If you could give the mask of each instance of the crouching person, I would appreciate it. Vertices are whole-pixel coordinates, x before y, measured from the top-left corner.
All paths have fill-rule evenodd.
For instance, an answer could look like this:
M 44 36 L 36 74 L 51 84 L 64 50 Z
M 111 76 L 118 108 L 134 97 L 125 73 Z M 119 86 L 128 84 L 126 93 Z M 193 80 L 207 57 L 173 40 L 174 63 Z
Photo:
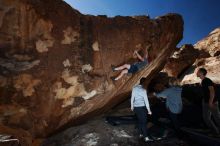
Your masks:
M 140 84 L 134 87 L 133 87 L 132 91 L 131 104 L 131 110 L 134 111 L 137 117 L 138 123 L 138 127 L 139 137 L 141 138 L 143 137 L 145 142 L 148 142 L 153 140 L 148 137 L 147 126 L 147 114 L 151 115 L 152 114 L 151 112 L 146 89 L 144 89 L 144 86 L 143 86 L 146 79 L 147 78 L 142 78 L 141 77 Z
M 183 107 L 182 103 L 182 99 L 181 97 L 182 93 L 182 89 L 179 85 L 179 81 L 177 79 L 172 78 L 169 82 L 169 87 L 165 89 L 159 93 L 155 93 L 153 94 L 159 98 L 163 98 L 166 99 L 166 107 L 168 111 L 169 115 L 169 117 L 176 131 L 179 132 L 180 126 L 179 120 L 178 119 L 179 115 L 182 111 L 182 107 Z

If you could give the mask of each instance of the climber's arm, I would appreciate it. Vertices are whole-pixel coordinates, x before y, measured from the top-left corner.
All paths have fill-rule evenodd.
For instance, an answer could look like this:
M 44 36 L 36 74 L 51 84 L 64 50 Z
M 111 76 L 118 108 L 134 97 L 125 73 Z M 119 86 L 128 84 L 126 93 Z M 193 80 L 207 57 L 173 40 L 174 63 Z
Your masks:
M 137 56 L 139 60 L 144 61 L 144 58 L 137 52 L 139 51 L 135 51 L 135 53 Z

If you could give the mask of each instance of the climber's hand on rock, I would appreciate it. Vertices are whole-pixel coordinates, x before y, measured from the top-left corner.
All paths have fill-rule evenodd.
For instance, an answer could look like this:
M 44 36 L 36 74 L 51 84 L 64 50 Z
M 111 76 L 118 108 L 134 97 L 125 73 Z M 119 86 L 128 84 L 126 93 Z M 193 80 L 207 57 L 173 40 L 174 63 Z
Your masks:
M 136 56 L 138 54 L 138 50 L 135 50 L 134 53 Z
M 148 115 L 152 115 L 152 112 L 150 111 L 149 110 Z
M 137 56 L 137 55 L 136 51 L 134 51 L 133 56 L 135 59 Z

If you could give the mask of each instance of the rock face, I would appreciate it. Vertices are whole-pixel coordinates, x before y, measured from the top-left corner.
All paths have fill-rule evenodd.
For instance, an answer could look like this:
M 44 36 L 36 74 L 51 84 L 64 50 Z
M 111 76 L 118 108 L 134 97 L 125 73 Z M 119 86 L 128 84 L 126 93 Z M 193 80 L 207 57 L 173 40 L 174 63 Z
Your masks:
M 83 15 L 78 12 L 61 0 L 0 0 L 0 7 L 0 82 L 0 123 L 5 126 L 12 127 L 15 131 L 21 129 L 27 131 L 34 137 L 45 137 L 57 130 L 64 128 L 70 124 L 76 124 L 110 108 L 124 99 L 126 95 L 142 76 L 146 76 L 149 82 L 153 76 L 163 68 L 165 61 L 173 52 L 177 43 L 181 40 L 183 31 L 183 22 L 181 16 L 174 14 L 170 14 L 152 20 L 147 17 L 122 17 L 108 18 L 104 16 L 91 16 Z M 133 62 L 132 55 L 134 50 L 148 47 L 151 63 L 148 67 L 134 75 L 125 77 L 116 83 L 112 83 L 109 77 L 117 75 L 111 71 L 111 64 L 118 65 L 125 63 Z
M 216 28 L 218 29 L 213 30 L 208 36 L 195 44 L 194 46 L 196 49 L 203 50 L 207 52 L 212 56 L 219 56 L 220 54 L 220 28 Z
M 181 47 L 180 50 L 176 51 L 172 57 L 168 59 L 168 60 L 164 68 L 164 71 L 169 75 L 167 76 L 175 77 L 177 78 L 181 76 L 181 72 L 182 73 L 188 69 L 188 68 L 192 66 L 192 65 L 195 61 L 195 60 L 199 58 L 203 58 L 209 56 L 209 54 L 203 51 L 200 51 L 196 49 L 191 45 L 190 44 L 186 44 Z
M 207 69 L 208 73 L 208 75 L 207 76 L 212 79 L 215 83 L 220 83 L 220 77 L 219 79 L 220 73 L 220 66 L 219 68 L 220 62 L 220 53 L 219 55 L 220 47 L 220 29 L 218 28 L 213 31 L 205 38 L 200 41 L 194 45 L 196 49 L 200 50 L 200 52 L 204 51 L 209 53 L 212 57 L 206 57 L 199 59 L 198 59 L 194 62 L 193 66 L 189 68 L 189 70 L 185 73 L 186 75 L 183 79 L 182 83 L 185 84 L 197 83 L 201 81 L 196 77 L 196 72 L 198 68 L 204 67 Z
M 196 72 L 199 68 L 204 67 L 208 72 L 207 76 L 214 81 L 214 82 L 219 84 L 220 82 L 220 66 L 219 68 L 220 64 L 220 56 L 215 56 L 217 57 L 202 58 L 204 59 L 197 60 L 189 70 L 189 71 L 184 77 L 182 81 L 183 84 L 190 84 L 197 83 L 201 82 L 199 78 L 197 78 L 196 73 Z
M 220 83 L 219 74 L 219 65 L 220 59 L 219 61 L 220 51 L 220 28 L 218 28 L 213 31 L 205 38 L 200 41 L 197 42 L 194 46 L 190 45 L 184 45 L 180 50 L 175 52 L 173 56 L 169 58 L 164 68 L 164 70 L 169 76 L 174 77 L 182 78 L 183 77 L 182 83 L 185 84 L 192 84 L 200 82 L 200 81 L 196 76 L 196 72 L 198 68 L 205 67 L 208 71 L 208 77 L 209 77 L 216 83 Z
M 165 72 L 161 72 L 159 73 L 153 78 L 149 84 L 148 89 L 148 93 L 156 92 L 160 92 L 165 89 L 163 88 L 166 87 L 169 85 L 169 80 L 173 77 L 167 76 L 169 75 Z

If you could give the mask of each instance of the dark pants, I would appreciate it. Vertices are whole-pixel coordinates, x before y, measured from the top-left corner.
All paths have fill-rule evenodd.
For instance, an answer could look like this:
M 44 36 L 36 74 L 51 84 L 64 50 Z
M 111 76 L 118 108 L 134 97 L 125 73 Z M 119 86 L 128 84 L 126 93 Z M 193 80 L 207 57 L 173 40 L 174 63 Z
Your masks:
M 137 123 L 138 121 L 137 125 L 139 134 L 143 134 L 144 137 L 147 137 L 148 136 L 147 129 L 147 111 L 146 107 L 134 107 L 134 111 L 137 117 Z
M 219 134 L 220 126 L 220 112 L 218 108 L 218 103 L 216 103 L 213 105 L 213 109 L 210 109 L 209 105 L 208 104 L 208 103 L 203 102 L 203 118 L 207 126 L 213 130 L 214 132 Z M 212 118 L 213 117 L 216 123 L 216 125 L 214 122 Z
M 180 114 L 174 114 L 176 113 L 169 112 L 169 116 L 171 121 L 173 125 L 175 130 L 178 131 L 179 131 L 180 125 L 178 118 L 178 115 Z
M 151 114 L 151 119 L 148 119 L 153 121 L 150 121 L 158 126 L 164 126 L 164 124 L 160 122 L 159 121 L 160 118 L 168 118 L 167 108 L 166 107 L 165 103 L 161 102 L 157 103 L 156 104 L 151 106 L 152 116 Z

